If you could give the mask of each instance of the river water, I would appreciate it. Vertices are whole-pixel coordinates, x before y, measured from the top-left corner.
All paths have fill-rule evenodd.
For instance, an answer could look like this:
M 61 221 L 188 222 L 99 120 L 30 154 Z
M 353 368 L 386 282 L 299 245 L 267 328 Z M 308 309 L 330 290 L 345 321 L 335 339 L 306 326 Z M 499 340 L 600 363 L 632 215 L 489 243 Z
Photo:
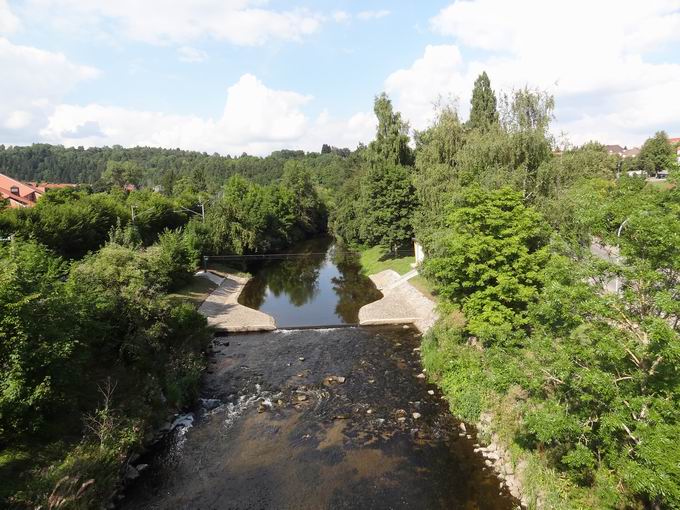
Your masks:
M 328 238 L 320 238 L 301 243 L 291 250 L 291 257 L 250 267 L 253 277 L 244 288 L 239 300 L 241 304 L 264 312 L 274 317 L 279 328 L 357 324 L 359 308 L 382 297 L 369 278 L 362 274 L 358 256 L 338 247 Z
M 474 438 L 461 437 L 439 391 L 417 376 L 421 371 L 418 332 L 400 327 L 363 328 L 284 329 L 269 333 L 234 335 L 216 338 L 203 386 L 201 403 L 145 461 L 151 465 L 127 492 L 124 509 L 386 509 L 390 508 L 511 509 L 517 505 L 473 449 Z M 299 263 L 291 274 L 289 261 L 270 262 L 260 268 L 256 278 L 262 279 L 248 291 L 257 297 L 256 306 L 276 316 L 277 323 L 297 326 L 355 324 L 358 304 L 381 296 L 359 273 L 359 267 L 333 255 L 331 246 L 330 252 L 314 262 L 316 269 Z M 298 275 L 305 289 L 296 289 L 294 274 Z M 298 316 L 296 308 L 307 310 Z

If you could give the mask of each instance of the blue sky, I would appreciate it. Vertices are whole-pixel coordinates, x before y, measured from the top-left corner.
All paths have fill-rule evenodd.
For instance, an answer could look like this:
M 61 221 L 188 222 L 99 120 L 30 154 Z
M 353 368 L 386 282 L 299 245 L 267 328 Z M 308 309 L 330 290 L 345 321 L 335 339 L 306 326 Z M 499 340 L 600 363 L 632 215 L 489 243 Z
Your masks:
M 638 144 L 659 128 L 680 137 L 680 107 L 676 98 L 680 85 L 680 0 L 648 2 L 602 0 L 596 3 L 578 0 L 566 4 L 548 0 L 367 1 L 185 0 L 0 0 L 0 64 L 7 74 L 0 82 L 0 143 L 21 144 L 43 141 L 68 145 L 143 144 L 222 152 L 263 154 L 282 147 L 317 150 L 321 143 L 352 147 L 371 138 L 375 121 L 371 112 L 373 96 L 385 89 L 415 129 L 424 129 L 433 117 L 432 105 L 439 96 L 456 99 L 465 118 L 473 80 L 482 69 L 487 70 L 498 93 L 526 85 L 547 90 L 556 97 L 558 107 L 553 131 L 559 140 L 578 144 L 593 138 L 606 143 Z

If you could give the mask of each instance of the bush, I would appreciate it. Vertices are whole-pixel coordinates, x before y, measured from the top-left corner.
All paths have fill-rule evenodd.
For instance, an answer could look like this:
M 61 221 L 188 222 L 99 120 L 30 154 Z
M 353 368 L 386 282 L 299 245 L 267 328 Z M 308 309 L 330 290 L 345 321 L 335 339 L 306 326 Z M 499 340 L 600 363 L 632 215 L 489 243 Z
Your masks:
M 522 195 L 508 188 L 495 191 L 485 191 L 479 188 L 471 188 L 464 193 L 459 207 L 451 212 L 448 218 L 448 225 L 424 266 L 425 274 L 435 281 L 439 293 L 445 298 L 460 303 L 468 321 L 467 330 L 487 344 L 494 342 L 508 342 L 527 326 L 527 307 L 536 300 L 541 286 L 540 272 L 550 258 L 547 246 L 549 231 L 540 214 L 523 203 Z

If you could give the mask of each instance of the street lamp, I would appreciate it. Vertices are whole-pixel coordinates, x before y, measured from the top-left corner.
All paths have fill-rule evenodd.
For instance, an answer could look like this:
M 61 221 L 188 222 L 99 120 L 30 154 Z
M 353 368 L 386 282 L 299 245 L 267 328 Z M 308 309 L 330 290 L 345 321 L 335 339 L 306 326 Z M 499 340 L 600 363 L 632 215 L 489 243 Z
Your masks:
M 619 239 L 617 243 L 616 264 L 619 265 L 620 261 L 620 240 L 621 234 L 624 227 L 630 219 L 630 216 L 623 221 L 618 229 L 617 234 L 617 239 Z M 618 294 L 619 291 L 620 281 L 618 274 L 617 274 L 615 282 L 615 292 Z

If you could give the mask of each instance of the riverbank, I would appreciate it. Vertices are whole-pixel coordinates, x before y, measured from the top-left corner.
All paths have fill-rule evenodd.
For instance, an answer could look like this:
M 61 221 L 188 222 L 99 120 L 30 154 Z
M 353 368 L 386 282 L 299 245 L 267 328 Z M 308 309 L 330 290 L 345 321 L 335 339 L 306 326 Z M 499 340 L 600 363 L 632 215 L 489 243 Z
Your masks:
M 393 327 L 368 328 L 348 327 L 327 329 L 284 330 L 230 336 L 215 343 L 201 393 L 201 405 L 186 426 L 169 435 L 162 451 L 145 461 L 151 465 L 127 494 L 123 509 L 225 508 L 280 508 L 284 509 L 353 508 L 477 508 L 481 510 L 511 510 L 518 504 L 506 490 L 499 490 L 499 480 L 474 451 L 474 433 L 460 435 L 457 421 L 450 414 L 440 392 L 422 376 L 418 337 L 411 328 Z
M 426 333 L 434 324 L 438 318 L 435 302 L 430 299 L 409 283 L 409 279 L 417 275 L 416 270 L 401 276 L 396 271 L 389 269 L 368 276 L 384 296 L 379 300 L 368 304 L 362 307 L 359 312 L 359 324 L 363 326 L 378 325 L 389 325 L 412 324 L 422 333 Z
M 529 463 L 517 448 L 510 448 L 511 442 L 505 434 L 499 434 L 503 429 L 494 418 L 501 410 L 499 406 L 493 406 L 482 398 L 478 399 L 479 410 L 469 413 L 461 407 L 460 395 L 455 394 L 457 386 L 443 383 L 449 375 L 451 359 L 447 350 L 441 351 L 437 342 L 445 327 L 439 321 L 436 302 L 432 296 L 432 286 L 414 270 L 401 275 L 394 270 L 388 269 L 368 276 L 383 294 L 383 298 L 361 308 L 359 315 L 360 325 L 413 324 L 423 335 L 423 354 L 422 359 L 429 381 L 440 388 L 449 404 L 451 414 L 457 418 L 474 425 L 479 442 L 475 444 L 475 452 L 482 456 L 487 467 L 495 472 L 502 486 L 526 508 L 532 501 L 532 508 L 540 508 L 541 497 L 537 484 L 527 491 L 524 482 L 529 465 L 533 474 L 545 476 L 535 462 Z M 421 279 L 419 286 L 428 288 L 429 292 L 423 292 L 409 282 L 415 278 Z M 458 323 L 465 320 L 458 314 L 452 314 L 453 322 Z M 437 323 L 439 331 L 430 331 Z
M 250 277 L 226 273 L 222 279 L 209 272 L 204 277 L 208 278 L 215 283 L 219 282 L 218 286 L 203 302 L 199 308 L 199 312 L 207 318 L 209 326 L 218 331 L 233 332 L 271 331 L 276 329 L 276 323 L 273 317 L 257 310 L 241 305 L 238 301 L 239 296 L 250 279 Z

